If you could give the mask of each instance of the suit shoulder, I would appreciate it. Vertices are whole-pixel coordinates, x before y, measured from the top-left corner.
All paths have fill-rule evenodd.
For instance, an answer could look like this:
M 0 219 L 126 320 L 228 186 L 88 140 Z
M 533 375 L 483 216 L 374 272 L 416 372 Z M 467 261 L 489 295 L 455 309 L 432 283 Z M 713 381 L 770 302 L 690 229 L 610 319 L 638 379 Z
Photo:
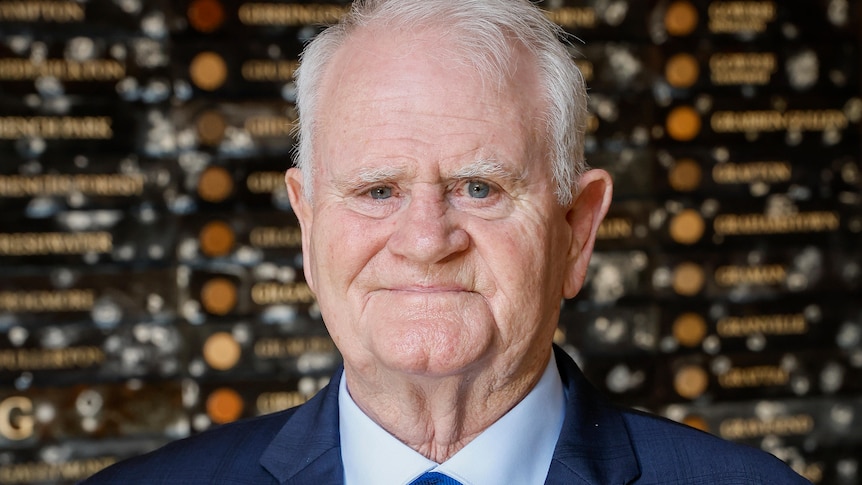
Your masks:
M 623 410 L 622 414 L 641 467 L 642 477 L 638 483 L 650 483 L 654 477 L 656 483 L 692 483 L 693 476 L 712 477 L 701 483 L 728 483 L 749 484 L 770 483 L 803 484 L 809 483 L 778 458 L 757 448 L 727 441 L 713 435 L 655 415 L 632 410 Z M 711 481 L 719 477 L 722 481 Z
M 263 452 L 294 412 L 295 408 L 284 411 L 247 419 L 216 427 L 195 435 L 169 443 L 149 453 L 122 461 L 99 472 L 83 483 L 87 484 L 128 483 L 200 484 L 213 483 L 216 478 L 222 483 L 265 483 L 273 478 L 257 463 Z

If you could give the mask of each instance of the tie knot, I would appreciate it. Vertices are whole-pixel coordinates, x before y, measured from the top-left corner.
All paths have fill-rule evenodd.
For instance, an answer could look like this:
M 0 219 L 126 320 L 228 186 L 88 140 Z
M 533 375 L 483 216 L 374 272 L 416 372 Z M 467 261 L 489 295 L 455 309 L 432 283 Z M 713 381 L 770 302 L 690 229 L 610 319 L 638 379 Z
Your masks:
M 444 474 L 437 472 L 426 472 L 408 484 L 411 485 L 462 485 L 460 482 Z

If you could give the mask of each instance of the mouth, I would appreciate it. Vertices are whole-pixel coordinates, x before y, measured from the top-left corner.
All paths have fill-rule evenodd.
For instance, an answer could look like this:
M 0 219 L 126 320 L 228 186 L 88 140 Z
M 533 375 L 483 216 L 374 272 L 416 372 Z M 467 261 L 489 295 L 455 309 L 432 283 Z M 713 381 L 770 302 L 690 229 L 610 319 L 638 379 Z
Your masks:
M 426 286 L 422 285 L 408 285 L 406 286 L 398 286 L 383 288 L 384 291 L 414 293 L 458 293 L 471 292 L 471 291 L 460 286 L 450 285 L 430 285 Z

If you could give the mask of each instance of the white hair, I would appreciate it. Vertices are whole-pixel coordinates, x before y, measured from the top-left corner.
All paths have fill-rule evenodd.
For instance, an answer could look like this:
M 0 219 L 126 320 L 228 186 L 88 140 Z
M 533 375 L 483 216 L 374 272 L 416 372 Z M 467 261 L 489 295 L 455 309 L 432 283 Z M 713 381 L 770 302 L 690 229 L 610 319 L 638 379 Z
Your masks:
M 422 27 L 444 26 L 454 40 L 460 60 L 473 66 L 484 79 L 500 79 L 510 74 L 509 61 L 516 42 L 523 46 L 534 58 L 538 68 L 545 111 L 543 117 L 557 200 L 563 206 L 570 205 L 579 175 L 586 169 L 583 153 L 587 114 L 587 96 L 583 78 L 564 43 L 562 30 L 549 20 L 541 10 L 527 0 L 357 0 L 341 22 L 325 30 L 304 48 L 295 78 L 297 87 L 298 135 L 295 163 L 303 172 L 305 196 L 310 198 L 314 168 L 313 140 L 322 79 L 335 52 L 347 42 L 351 34 L 359 29 L 372 27 L 386 29 L 416 29 Z

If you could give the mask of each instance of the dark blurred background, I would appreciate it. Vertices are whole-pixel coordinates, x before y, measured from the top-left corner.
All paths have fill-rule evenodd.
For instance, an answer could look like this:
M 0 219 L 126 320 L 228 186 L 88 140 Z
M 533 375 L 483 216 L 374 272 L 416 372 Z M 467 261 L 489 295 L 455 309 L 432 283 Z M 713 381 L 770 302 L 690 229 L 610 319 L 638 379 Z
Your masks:
M 248 2 L 221 0 L 0 0 L 0 484 L 70 483 L 114 462 L 213 426 L 298 405 L 323 386 L 341 360 L 320 319 L 314 297 L 303 280 L 298 229 L 283 187 L 283 172 L 291 163 L 295 119 L 293 75 L 302 44 L 344 13 L 348 2 Z M 614 174 L 616 202 L 602 228 L 587 287 L 564 305 L 556 341 L 577 359 L 593 383 L 613 399 L 773 453 L 817 484 L 862 485 L 862 202 L 860 170 L 860 2 L 847 0 L 759 1 L 557 0 L 540 3 L 567 32 L 591 92 L 587 159 Z

